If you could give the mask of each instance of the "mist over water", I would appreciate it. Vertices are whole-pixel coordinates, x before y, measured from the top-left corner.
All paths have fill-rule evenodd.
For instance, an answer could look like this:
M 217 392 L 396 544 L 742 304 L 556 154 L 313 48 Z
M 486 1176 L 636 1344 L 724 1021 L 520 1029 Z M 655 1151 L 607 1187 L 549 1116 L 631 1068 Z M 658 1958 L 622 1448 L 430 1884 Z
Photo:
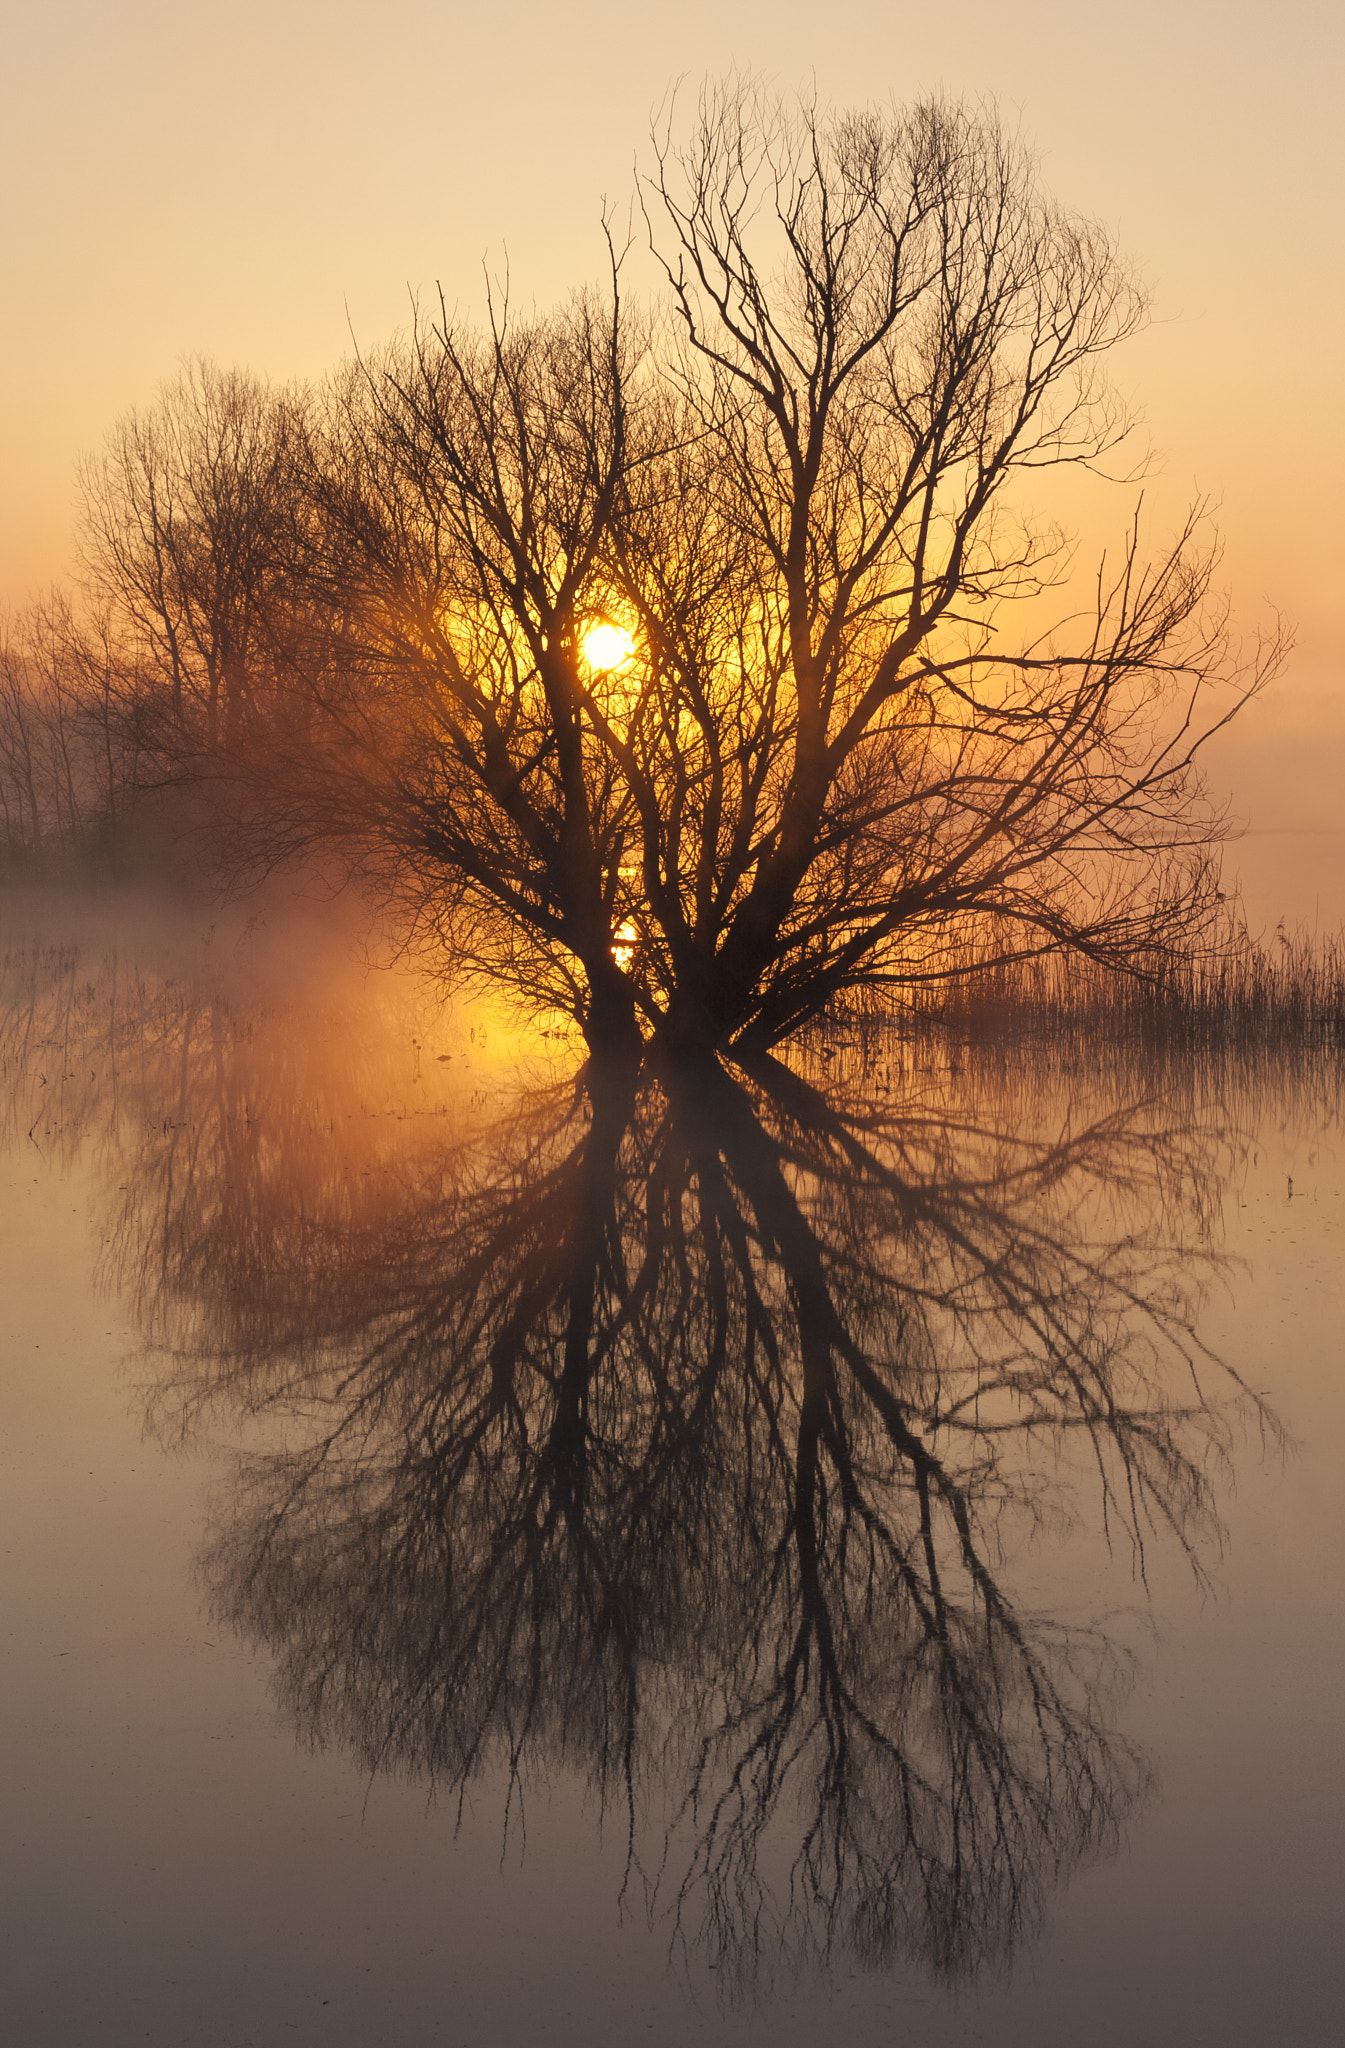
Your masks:
M 1336 1995 L 1338 1595 L 1324 1564 L 1339 1545 L 1339 1070 L 1333 1054 L 1143 1058 L 1081 1043 L 999 1048 L 926 1035 L 822 1033 L 787 1062 L 603 1071 L 568 1034 L 444 996 L 408 963 L 370 967 L 357 920 L 274 902 L 218 917 L 106 899 L 9 911 L 0 1012 L 5 1286 L 10 1795 L 6 2009 L 21 2041 L 803 2041 L 825 2024 L 848 2040 L 1320 2040 Z

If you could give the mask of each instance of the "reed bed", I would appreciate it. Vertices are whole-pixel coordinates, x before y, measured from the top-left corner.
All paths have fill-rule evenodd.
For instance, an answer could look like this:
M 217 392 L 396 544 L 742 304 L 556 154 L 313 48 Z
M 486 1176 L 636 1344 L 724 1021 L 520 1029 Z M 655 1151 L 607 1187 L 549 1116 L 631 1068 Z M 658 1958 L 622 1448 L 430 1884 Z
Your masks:
M 1314 1046 L 1345 1051 L 1345 934 L 1323 936 L 1279 929 L 1268 942 L 1236 929 L 1198 953 L 1137 960 L 1129 971 L 1075 957 L 1049 956 L 1010 964 L 979 962 L 971 950 L 955 975 L 913 988 L 880 1007 L 890 1021 L 945 1028 L 964 1040 L 1087 1039 L 1110 1045 L 1265 1047 Z

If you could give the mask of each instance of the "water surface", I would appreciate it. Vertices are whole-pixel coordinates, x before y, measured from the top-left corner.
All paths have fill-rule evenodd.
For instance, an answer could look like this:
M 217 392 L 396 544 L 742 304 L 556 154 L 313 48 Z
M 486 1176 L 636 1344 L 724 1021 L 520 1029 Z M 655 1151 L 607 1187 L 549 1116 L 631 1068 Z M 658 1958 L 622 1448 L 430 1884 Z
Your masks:
M 319 924 L 206 929 L 185 917 L 61 931 L 52 918 L 9 946 L 0 1023 L 6 1445 L 6 2008 L 23 2042 L 804 2042 L 822 2025 L 847 2042 L 1326 2041 L 1339 1998 L 1340 1161 L 1336 1070 L 1326 1057 L 1197 1061 L 833 1036 L 784 1063 L 633 1074 L 584 1070 L 576 1045 L 480 1005 L 451 1009 L 409 971 L 367 973 Z

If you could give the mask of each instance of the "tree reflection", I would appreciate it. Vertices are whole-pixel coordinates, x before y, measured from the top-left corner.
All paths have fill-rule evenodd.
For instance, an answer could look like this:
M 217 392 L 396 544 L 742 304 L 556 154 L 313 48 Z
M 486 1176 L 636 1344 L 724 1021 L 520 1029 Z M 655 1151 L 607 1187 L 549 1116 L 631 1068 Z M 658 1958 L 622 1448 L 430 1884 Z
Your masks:
M 203 1562 L 217 1609 L 276 1656 L 279 1693 L 305 1739 L 455 1796 L 499 1773 L 510 1804 L 555 1769 L 577 1771 L 627 1830 L 626 1899 L 668 1914 L 677 1944 L 729 1974 L 845 1953 L 872 1964 L 911 1958 L 950 1978 L 1007 1953 L 1069 1868 L 1114 1843 L 1146 1769 L 1114 1727 L 1119 1658 L 1100 1634 L 1026 1612 L 1011 1591 L 1012 1548 L 1064 1502 L 1059 1473 L 1092 1467 L 1107 1528 L 1136 1548 L 1161 1524 L 1195 1555 L 1235 1382 L 1207 1401 L 1192 1322 L 1201 1266 L 1182 1245 L 1213 1196 L 1213 1146 L 1141 1104 L 1034 1137 L 970 1088 L 862 1067 L 825 1085 L 773 1061 L 589 1068 L 357 1171 L 283 1087 L 250 1139 L 231 1108 L 227 1063 L 183 1060 L 191 1147 L 168 1141 L 131 1181 L 118 1251 L 173 1362 L 158 1391 L 160 1426 L 221 1403 L 262 1423 Z

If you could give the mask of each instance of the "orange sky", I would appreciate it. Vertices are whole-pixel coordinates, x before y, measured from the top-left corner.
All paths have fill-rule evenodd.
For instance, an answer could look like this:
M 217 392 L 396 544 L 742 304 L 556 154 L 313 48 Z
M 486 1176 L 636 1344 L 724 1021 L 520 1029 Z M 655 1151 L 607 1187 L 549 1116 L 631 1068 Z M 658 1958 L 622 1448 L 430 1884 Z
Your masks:
M 1273 602 L 1298 622 L 1299 648 L 1283 682 L 1222 747 L 1214 765 L 1255 832 L 1237 852 L 1255 915 L 1345 917 L 1345 732 L 1342 306 L 1342 9 L 1323 0 L 1283 0 L 1275 10 L 1234 0 L 1134 0 L 1123 9 L 1074 0 L 905 6 L 898 0 L 699 0 L 663 14 L 610 0 L 486 7 L 457 0 L 237 0 L 225 10 L 166 0 L 7 0 L 0 54 L 8 87 L 0 150 L 5 311 L 0 336 L 0 602 L 15 602 L 68 567 L 74 460 L 128 404 L 145 402 L 182 354 L 199 351 L 279 377 L 320 374 L 358 338 L 374 342 L 406 319 L 408 286 L 475 303 L 482 259 L 508 247 L 515 297 L 544 303 L 600 270 L 600 197 L 625 198 L 651 106 L 672 78 L 747 64 L 787 87 L 814 76 L 823 95 L 844 102 L 931 89 L 995 95 L 1035 141 L 1056 195 L 1111 224 L 1156 291 L 1157 323 L 1115 366 L 1162 456 L 1148 499 L 1160 524 L 1201 490 L 1219 498 L 1227 581 L 1249 629 Z

